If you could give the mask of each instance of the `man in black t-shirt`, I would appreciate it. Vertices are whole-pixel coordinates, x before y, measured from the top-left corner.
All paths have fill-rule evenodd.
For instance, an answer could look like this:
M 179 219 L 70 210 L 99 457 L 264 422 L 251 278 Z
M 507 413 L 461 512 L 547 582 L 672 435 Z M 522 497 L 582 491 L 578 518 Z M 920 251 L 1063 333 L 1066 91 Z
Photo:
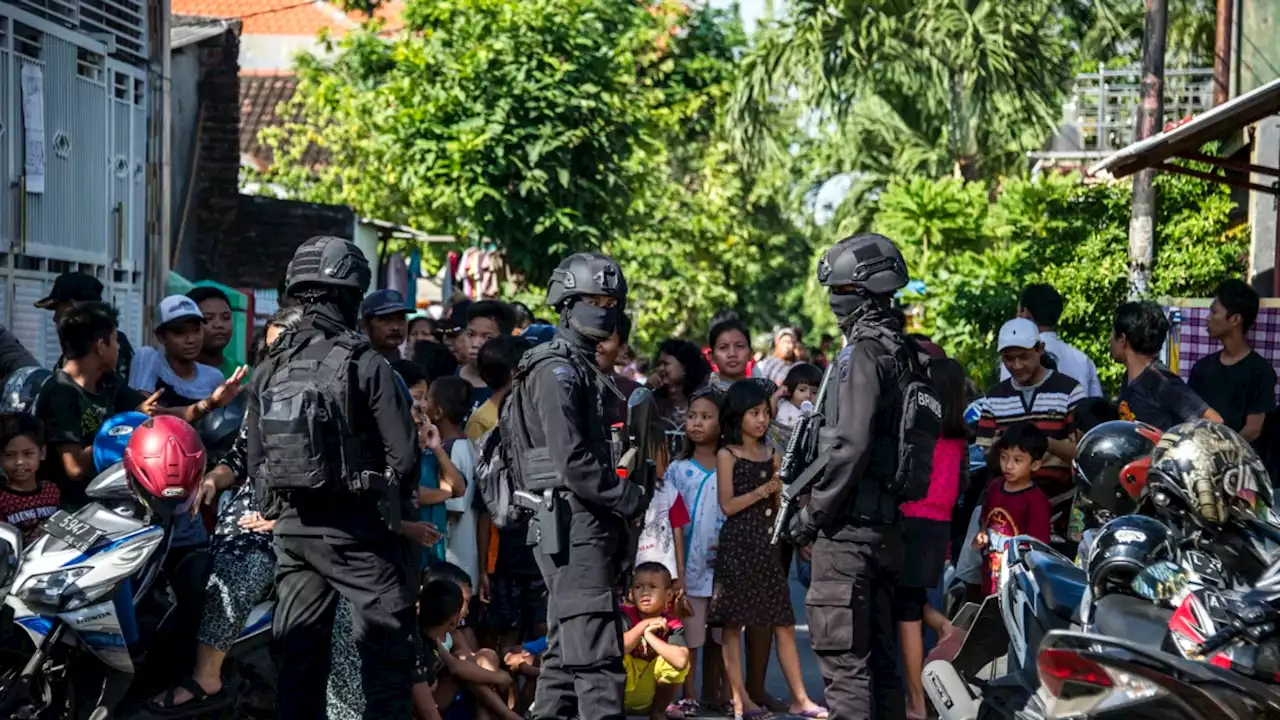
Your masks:
M 1119 415 L 1121 419 L 1140 421 L 1164 430 L 1181 423 L 1201 417 L 1222 423 L 1222 417 L 1211 408 L 1174 373 L 1157 359 L 1169 330 L 1169 322 L 1160 306 L 1151 301 L 1123 303 L 1117 310 L 1110 346 L 1111 356 L 1126 367 L 1126 373 L 1119 399 Z
M 1189 386 L 1222 416 L 1225 424 L 1241 434 L 1248 442 L 1255 442 L 1261 434 L 1266 414 L 1276 409 L 1276 373 L 1269 362 L 1249 346 L 1246 335 L 1256 319 L 1260 304 L 1259 296 L 1249 285 L 1238 279 L 1224 281 L 1217 289 L 1208 320 L 1208 335 L 1222 343 L 1223 349 L 1198 361 L 1191 370 Z
M 87 302 L 101 302 L 104 287 L 101 282 L 92 276 L 81 272 L 64 272 L 56 278 L 48 296 L 36 302 L 34 307 L 53 311 L 55 326 L 76 303 Z M 115 369 L 122 379 L 128 379 L 132 359 L 134 354 L 132 346 L 123 332 L 117 331 L 117 343 L 119 347 Z M 55 365 L 56 369 L 63 367 L 66 357 L 64 352 Z

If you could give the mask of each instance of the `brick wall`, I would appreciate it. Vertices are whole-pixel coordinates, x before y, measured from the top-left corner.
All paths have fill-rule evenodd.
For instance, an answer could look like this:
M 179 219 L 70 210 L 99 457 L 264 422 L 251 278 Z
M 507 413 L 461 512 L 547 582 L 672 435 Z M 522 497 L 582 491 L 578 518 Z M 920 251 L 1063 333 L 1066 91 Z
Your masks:
M 276 289 L 281 280 L 287 265 L 298 245 L 314 235 L 330 235 L 353 240 L 355 216 L 349 208 L 256 196 L 240 195 L 238 199 L 238 233 L 224 241 L 221 261 L 212 277 L 225 284 L 235 287 L 254 287 L 262 289 Z
M 199 43 L 200 80 L 199 91 L 201 106 L 198 172 L 195 177 L 197 202 L 195 219 L 197 233 L 196 262 L 199 276 L 221 280 L 219 271 L 225 262 L 229 246 L 237 232 L 239 165 L 239 40 L 237 32 L 226 32 Z

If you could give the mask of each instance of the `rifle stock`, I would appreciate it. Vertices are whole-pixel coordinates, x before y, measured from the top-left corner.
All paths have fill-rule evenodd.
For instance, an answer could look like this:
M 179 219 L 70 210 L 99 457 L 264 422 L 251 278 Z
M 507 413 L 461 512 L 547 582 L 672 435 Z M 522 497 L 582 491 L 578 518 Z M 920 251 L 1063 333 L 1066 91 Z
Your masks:
M 809 487 L 825 467 L 827 462 L 826 456 L 817 457 L 819 448 L 818 437 L 825 418 L 822 411 L 826 406 L 826 400 L 831 380 L 835 372 L 836 363 L 832 362 L 828 367 L 819 389 L 815 411 L 803 416 L 796 426 L 789 440 L 780 465 L 779 476 L 784 486 L 770 540 L 771 544 L 777 544 L 781 538 L 795 512 L 799 498 L 808 492 Z

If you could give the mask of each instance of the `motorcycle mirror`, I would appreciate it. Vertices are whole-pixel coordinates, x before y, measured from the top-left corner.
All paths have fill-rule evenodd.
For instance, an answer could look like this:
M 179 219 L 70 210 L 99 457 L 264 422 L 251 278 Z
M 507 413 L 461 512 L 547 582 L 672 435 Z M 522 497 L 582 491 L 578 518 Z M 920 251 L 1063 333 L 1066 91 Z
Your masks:
M 1133 591 L 1140 597 L 1155 602 L 1169 601 L 1175 598 L 1186 588 L 1189 578 L 1187 572 L 1176 563 L 1169 561 L 1162 561 L 1146 567 L 1135 576 L 1131 584 Z

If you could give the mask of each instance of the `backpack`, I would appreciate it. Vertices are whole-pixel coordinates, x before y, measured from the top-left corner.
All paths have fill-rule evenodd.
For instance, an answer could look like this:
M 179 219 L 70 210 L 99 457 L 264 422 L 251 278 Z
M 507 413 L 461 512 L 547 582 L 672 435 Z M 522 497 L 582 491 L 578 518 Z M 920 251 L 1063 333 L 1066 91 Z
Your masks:
M 370 348 L 367 340 L 353 333 L 326 339 L 300 339 L 269 361 L 259 392 L 258 430 L 261 434 L 264 459 L 261 469 L 263 487 L 270 491 L 285 494 L 304 491 L 360 489 L 350 459 L 360 456 L 350 424 L 350 401 L 356 356 Z M 332 342 L 332 347 L 322 360 L 302 359 L 302 352 L 320 342 Z
M 479 453 L 474 475 L 477 489 L 494 525 L 500 529 L 517 528 L 526 525 L 532 514 L 530 510 L 517 503 L 515 498 L 516 480 L 510 457 L 508 444 L 503 441 L 504 435 L 501 422 L 483 435 L 478 442 Z
M 898 429 L 898 455 L 897 472 L 885 485 L 885 490 L 903 501 L 919 500 L 926 496 L 930 485 L 934 451 L 942 430 L 942 404 L 929 377 L 927 361 L 921 358 L 923 354 L 912 340 L 874 326 L 861 334 L 876 339 L 883 347 L 891 352 L 898 391 L 895 401 L 892 426 Z

